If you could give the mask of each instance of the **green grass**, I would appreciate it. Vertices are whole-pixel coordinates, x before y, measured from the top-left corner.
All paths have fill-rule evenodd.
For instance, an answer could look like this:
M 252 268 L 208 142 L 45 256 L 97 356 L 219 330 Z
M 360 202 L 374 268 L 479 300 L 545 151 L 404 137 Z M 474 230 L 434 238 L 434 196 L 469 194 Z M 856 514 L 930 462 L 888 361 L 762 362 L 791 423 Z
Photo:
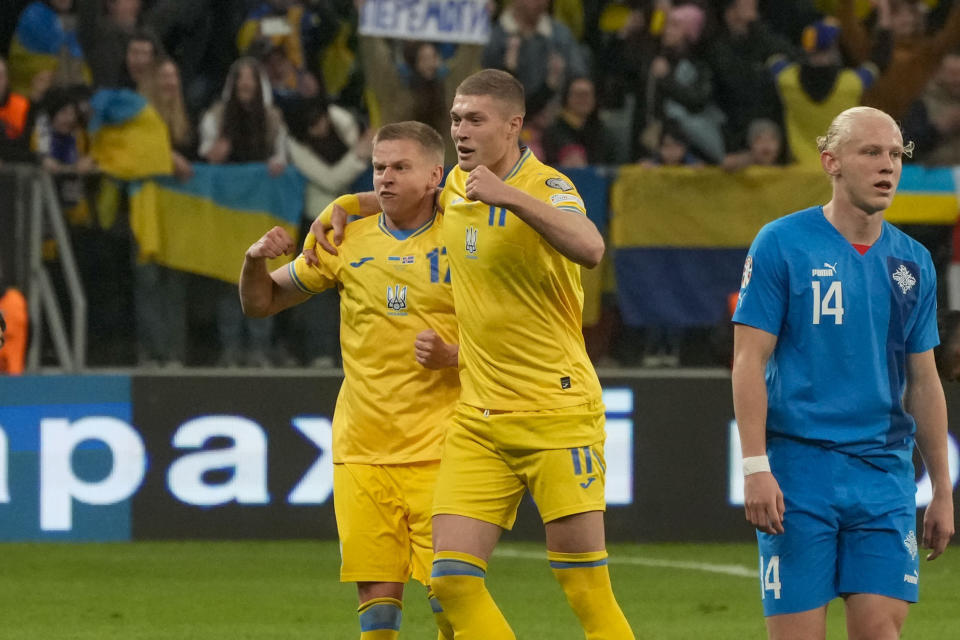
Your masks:
M 100 544 L 0 544 L 0 640 L 243 640 L 358 639 L 355 587 L 337 582 L 339 559 L 336 542 L 215 542 Z M 755 566 L 754 545 L 670 545 L 612 545 L 611 572 L 618 599 L 640 638 L 663 640 L 759 640 L 765 638 L 757 579 L 687 568 L 649 566 L 652 562 L 736 565 L 752 571 Z M 583 636 L 551 575 L 540 544 L 503 543 L 503 554 L 494 557 L 489 567 L 489 587 L 520 639 L 581 640 Z M 960 618 L 955 596 L 960 590 L 960 549 L 952 549 L 942 558 L 921 568 L 921 604 L 912 607 L 903 638 L 957 637 Z M 405 600 L 403 638 L 434 640 L 435 633 L 422 586 L 411 582 Z M 841 604 L 832 604 L 829 639 L 844 638 Z

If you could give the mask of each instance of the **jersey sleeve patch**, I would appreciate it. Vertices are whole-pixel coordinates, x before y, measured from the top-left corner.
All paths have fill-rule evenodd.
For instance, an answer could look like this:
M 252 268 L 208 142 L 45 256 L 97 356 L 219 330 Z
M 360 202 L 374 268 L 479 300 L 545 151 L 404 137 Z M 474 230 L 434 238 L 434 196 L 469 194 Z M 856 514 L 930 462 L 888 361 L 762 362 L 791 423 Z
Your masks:
M 559 177 L 552 177 L 545 181 L 546 186 L 552 189 L 556 189 L 565 192 L 574 190 L 573 185 L 568 181 Z
M 550 196 L 550 201 L 553 206 L 560 208 L 563 203 L 572 203 L 577 205 L 580 207 L 585 209 L 585 205 L 581 198 L 573 194 L 567 194 L 555 194 Z

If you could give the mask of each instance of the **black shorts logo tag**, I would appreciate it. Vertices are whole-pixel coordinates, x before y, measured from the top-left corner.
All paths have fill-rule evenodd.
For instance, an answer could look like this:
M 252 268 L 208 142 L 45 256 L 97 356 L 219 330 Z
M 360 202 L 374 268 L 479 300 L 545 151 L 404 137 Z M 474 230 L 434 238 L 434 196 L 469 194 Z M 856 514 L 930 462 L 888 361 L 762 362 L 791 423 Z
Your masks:
M 561 388 L 564 389 L 570 389 L 571 387 L 571 380 L 569 376 L 565 376 L 560 379 Z

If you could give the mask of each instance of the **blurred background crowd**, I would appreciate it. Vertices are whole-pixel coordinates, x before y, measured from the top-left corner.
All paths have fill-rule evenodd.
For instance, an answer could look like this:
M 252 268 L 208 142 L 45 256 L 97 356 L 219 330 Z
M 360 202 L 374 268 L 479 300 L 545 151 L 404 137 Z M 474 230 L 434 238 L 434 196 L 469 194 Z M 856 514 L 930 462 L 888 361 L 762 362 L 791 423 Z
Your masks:
M 633 165 L 652 171 L 670 167 L 738 174 L 754 166 L 819 166 L 815 140 L 839 111 L 861 103 L 884 109 L 904 125 L 905 138 L 917 141 L 912 162 L 936 166 L 960 165 L 960 0 L 511 0 L 490 6 L 490 37 L 486 44 L 394 40 L 358 33 L 359 0 L 5 0 L 4 0 L 0 7 L 0 294 L 9 318 L 24 304 L 5 240 L 16 191 L 9 165 L 33 164 L 52 175 L 87 300 L 87 365 L 108 367 L 253 366 L 336 366 L 339 362 L 335 291 L 271 320 L 244 319 L 233 282 L 148 259 L 130 220 L 131 189 L 104 166 L 111 142 L 95 139 L 100 121 L 117 115 L 97 97 L 121 88 L 141 96 L 163 122 L 173 179 L 188 184 L 205 165 L 262 164 L 266 181 L 294 171 L 304 178 L 300 231 L 334 197 L 362 185 L 369 163 L 372 133 L 384 123 L 413 118 L 432 125 L 447 137 L 451 96 L 460 79 L 485 66 L 513 73 L 526 88 L 527 110 L 523 140 L 543 162 L 563 168 L 616 168 Z M 729 330 L 724 321 L 705 327 L 621 316 L 622 294 L 603 272 L 588 285 L 597 289 L 598 308 L 585 322 L 589 348 L 597 364 L 611 366 L 718 366 L 728 362 Z M 942 269 L 950 261 L 952 232 L 937 226 L 914 229 Z M 195 229 L 196 253 L 218 242 L 218 229 Z M 44 261 L 53 265 L 63 254 L 52 241 L 44 243 Z M 446 164 L 456 162 L 451 143 Z M 646 293 L 656 305 L 657 288 Z

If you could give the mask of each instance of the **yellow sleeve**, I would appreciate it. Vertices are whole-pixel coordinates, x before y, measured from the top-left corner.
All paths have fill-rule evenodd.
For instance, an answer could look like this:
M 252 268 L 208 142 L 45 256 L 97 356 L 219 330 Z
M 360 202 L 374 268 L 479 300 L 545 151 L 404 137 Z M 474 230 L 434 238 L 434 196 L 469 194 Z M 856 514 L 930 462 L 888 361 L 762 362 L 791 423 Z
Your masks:
M 557 173 L 552 175 L 541 175 L 536 178 L 536 183 L 530 186 L 530 193 L 551 206 L 560 210 L 569 211 L 586 215 L 585 204 L 571 181 L 561 174 Z
M 318 265 L 308 265 L 302 253 L 293 261 L 288 264 L 288 268 L 291 279 L 297 288 L 308 294 L 316 294 L 334 286 L 338 283 L 336 264 L 339 256 L 332 256 L 320 250 L 318 254 L 320 261 Z

